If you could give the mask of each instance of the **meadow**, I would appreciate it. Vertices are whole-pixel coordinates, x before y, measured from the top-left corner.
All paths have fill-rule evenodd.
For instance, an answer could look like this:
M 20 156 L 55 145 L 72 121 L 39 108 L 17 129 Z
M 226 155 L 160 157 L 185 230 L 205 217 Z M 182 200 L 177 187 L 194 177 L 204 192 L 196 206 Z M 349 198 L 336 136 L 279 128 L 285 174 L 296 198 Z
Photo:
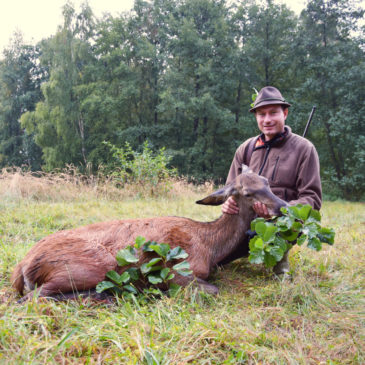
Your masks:
M 195 201 L 209 194 L 213 189 L 212 183 L 197 187 L 182 181 L 171 182 L 170 189 L 151 193 L 150 188 L 130 186 L 120 189 L 111 181 L 86 181 L 75 175 L 49 174 L 38 177 L 13 171 L 2 171 L 0 179 L 0 364 L 365 364 L 364 240 L 365 234 L 365 203 L 351 203 L 343 201 L 325 202 L 322 211 L 324 225 L 336 229 L 335 246 L 326 246 L 318 253 L 303 246 L 293 248 L 290 255 L 291 277 L 281 280 L 261 265 L 252 265 L 245 259 L 241 259 L 215 271 L 209 280 L 220 288 L 219 296 L 198 293 L 192 288 L 182 289 L 176 297 L 120 299 L 113 305 L 87 300 L 61 302 L 38 300 L 17 304 L 19 297 L 11 287 L 10 276 L 15 265 L 39 239 L 56 231 L 105 220 L 172 215 L 183 216 L 202 221 L 215 220 L 220 214 L 220 208 L 195 205 Z

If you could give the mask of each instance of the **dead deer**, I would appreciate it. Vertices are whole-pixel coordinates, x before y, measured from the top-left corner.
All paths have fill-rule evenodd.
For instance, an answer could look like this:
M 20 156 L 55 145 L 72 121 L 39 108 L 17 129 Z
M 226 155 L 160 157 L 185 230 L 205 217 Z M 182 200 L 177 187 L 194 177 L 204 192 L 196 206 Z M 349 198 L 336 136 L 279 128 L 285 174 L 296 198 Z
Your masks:
M 12 276 L 13 287 L 22 295 L 25 288 L 30 291 L 21 301 L 31 298 L 36 290 L 39 297 L 56 297 L 61 294 L 81 292 L 94 289 L 99 282 L 105 279 L 105 274 L 112 269 L 120 273 L 126 269 L 117 266 L 116 255 L 118 251 L 134 243 L 137 236 L 143 236 L 148 240 L 167 243 L 172 247 L 181 246 L 188 254 L 188 261 L 193 274 L 186 277 L 176 275 L 173 281 L 183 287 L 193 281 L 202 290 L 216 295 L 218 288 L 206 281 L 214 267 L 245 240 L 245 235 L 255 214 L 252 207 L 255 201 L 259 201 L 267 205 L 270 214 L 278 216 L 281 207 L 287 204 L 271 192 L 267 179 L 256 174 L 245 167 L 242 173 L 232 182 L 196 203 L 207 205 L 221 205 L 230 195 L 236 200 L 239 207 L 239 215 L 224 214 L 214 222 L 200 222 L 181 217 L 164 217 L 118 220 L 93 224 L 70 230 L 59 231 L 44 238 L 34 245 L 26 256 L 16 267 Z M 139 265 L 149 260 L 148 253 L 140 253 Z

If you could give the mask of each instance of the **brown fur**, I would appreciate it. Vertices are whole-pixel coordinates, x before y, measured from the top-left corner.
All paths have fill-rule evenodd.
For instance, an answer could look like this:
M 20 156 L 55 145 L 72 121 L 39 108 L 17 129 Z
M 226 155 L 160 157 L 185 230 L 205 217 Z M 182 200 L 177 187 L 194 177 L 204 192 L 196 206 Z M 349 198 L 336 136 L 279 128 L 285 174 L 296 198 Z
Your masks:
M 202 290 L 216 294 L 217 288 L 205 281 L 215 265 L 227 256 L 244 240 L 246 232 L 254 215 L 252 206 L 255 201 L 261 201 L 266 204 L 271 212 L 277 214 L 281 205 L 287 204 L 273 195 L 265 179 L 251 172 L 246 172 L 237 177 L 236 181 L 197 203 L 215 205 L 223 203 L 229 195 L 233 195 L 239 205 L 240 215 L 230 215 L 224 214 L 216 221 L 207 223 L 194 221 L 190 219 L 177 217 L 164 217 L 120 220 L 98 223 L 74 229 L 56 232 L 44 238 L 34 245 L 26 256 L 16 267 L 12 276 L 13 287 L 22 295 L 25 288 L 31 291 L 24 299 L 31 298 L 37 286 L 39 296 L 53 296 L 61 293 L 76 292 L 92 289 L 105 278 L 105 274 L 112 269 L 121 272 L 126 268 L 118 268 L 115 257 L 118 251 L 134 243 L 137 236 L 142 236 L 149 240 L 168 243 L 172 247 L 181 246 L 189 255 L 188 259 L 193 275 L 186 277 L 176 275 L 174 281 L 181 285 L 186 285 L 194 279 Z M 150 253 L 141 253 L 139 264 L 150 259 Z

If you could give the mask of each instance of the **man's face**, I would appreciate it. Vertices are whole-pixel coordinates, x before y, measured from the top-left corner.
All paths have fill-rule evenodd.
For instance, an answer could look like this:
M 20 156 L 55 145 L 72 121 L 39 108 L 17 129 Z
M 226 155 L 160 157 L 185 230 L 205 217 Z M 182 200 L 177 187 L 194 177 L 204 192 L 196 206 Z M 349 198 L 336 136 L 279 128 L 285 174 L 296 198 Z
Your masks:
M 265 140 L 271 140 L 276 134 L 284 132 L 285 121 L 287 117 L 288 113 L 288 109 L 283 109 L 281 105 L 268 105 L 257 108 L 255 114 L 259 129 L 265 136 Z

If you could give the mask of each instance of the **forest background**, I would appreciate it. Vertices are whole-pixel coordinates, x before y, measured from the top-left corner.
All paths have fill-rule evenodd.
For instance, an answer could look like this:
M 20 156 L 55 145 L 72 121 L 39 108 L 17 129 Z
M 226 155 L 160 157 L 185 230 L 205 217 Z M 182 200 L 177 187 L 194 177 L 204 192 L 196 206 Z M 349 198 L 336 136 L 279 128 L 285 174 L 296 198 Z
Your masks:
M 133 11 L 117 16 L 106 15 L 97 19 L 86 2 L 78 13 L 70 2 L 63 6 L 64 21 L 55 34 L 34 46 L 24 43 L 21 36 L 15 36 L 11 44 L 3 51 L 4 57 L 0 62 L 0 167 L 16 166 L 35 171 L 41 170 L 50 171 L 72 164 L 82 172 L 93 173 L 113 167 L 112 145 L 123 147 L 127 141 L 134 150 L 142 150 L 146 139 L 154 152 L 166 146 L 165 153 L 170 156 L 170 165 L 177 168 L 178 173 L 196 181 L 213 180 L 218 183 L 224 182 L 235 150 L 244 140 L 259 133 L 254 118 L 248 111 L 255 90 L 267 85 L 275 85 L 292 105 L 287 122 L 295 133 L 302 134 L 312 106 L 316 104 L 317 110 L 307 136 L 317 148 L 321 162 L 321 172 L 326 198 L 364 199 L 365 186 L 365 135 L 364 131 L 365 97 L 364 26 L 360 26 L 365 12 L 357 7 L 355 1 L 339 0 L 311 0 L 298 17 L 284 5 L 279 5 L 270 0 L 263 2 L 247 1 L 233 4 L 223 0 L 161 0 L 147 1 L 135 0 Z

